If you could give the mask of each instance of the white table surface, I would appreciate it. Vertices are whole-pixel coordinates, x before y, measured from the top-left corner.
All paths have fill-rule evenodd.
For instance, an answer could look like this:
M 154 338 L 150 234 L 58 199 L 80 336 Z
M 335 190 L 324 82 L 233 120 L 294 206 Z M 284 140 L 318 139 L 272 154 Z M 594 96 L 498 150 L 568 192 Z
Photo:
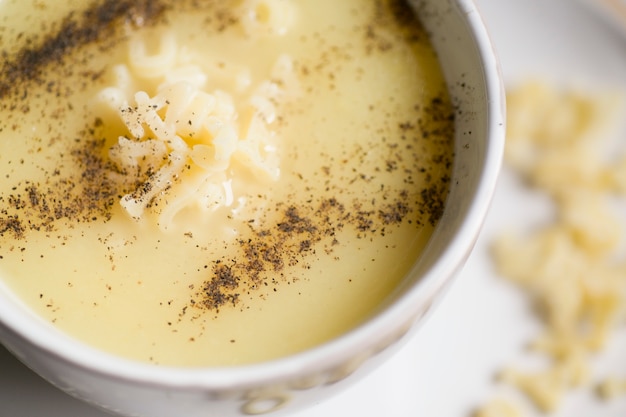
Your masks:
M 545 201 L 522 187 L 514 176 L 505 169 L 501 176 L 492 208 L 478 243 L 465 268 L 442 303 L 421 329 L 399 353 L 372 374 L 340 395 L 293 417 L 344 416 L 371 417 L 469 417 L 472 409 L 499 394 L 516 395 L 493 381 L 496 371 L 525 357 L 525 343 L 541 329 L 523 294 L 494 274 L 487 250 L 491 240 L 502 227 L 529 225 L 547 214 Z M 626 35 L 612 29 L 585 7 L 572 0 L 477 0 L 499 55 L 506 84 L 535 78 L 585 86 L 626 90 Z M 31 372 L 0 347 L 0 417 L 104 417 L 108 415 L 71 398 L 52 387 Z M 626 417 L 626 397 L 607 403 L 598 401 L 589 389 L 583 388 L 568 395 L 560 409 L 550 417 Z M 594 371 L 599 376 L 610 370 L 626 377 L 626 327 L 617 332 L 606 351 L 592 362 Z M 531 407 L 528 417 L 538 417 Z

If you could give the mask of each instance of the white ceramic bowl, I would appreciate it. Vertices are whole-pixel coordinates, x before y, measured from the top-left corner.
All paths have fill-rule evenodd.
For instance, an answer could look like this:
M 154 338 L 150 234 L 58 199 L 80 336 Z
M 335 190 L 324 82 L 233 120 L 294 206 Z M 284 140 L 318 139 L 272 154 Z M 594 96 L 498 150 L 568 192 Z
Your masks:
M 364 375 L 396 350 L 412 331 L 418 328 L 470 254 L 488 209 L 499 171 L 504 143 L 504 93 L 498 66 L 489 38 L 477 9 L 471 0 L 417 0 L 412 3 L 431 37 L 438 54 L 456 107 L 456 162 L 452 179 L 452 187 L 445 212 L 423 256 L 393 295 L 392 299 L 370 320 L 349 333 L 318 347 L 297 355 L 266 363 L 233 368 L 185 369 L 163 367 L 134 362 L 103 353 L 71 339 L 37 317 L 0 285 L 0 341 L 22 361 L 53 384 L 77 397 L 123 415 L 131 416 L 164 417 L 179 416 L 192 417 L 257 415 L 266 413 L 287 414 L 339 391 L 352 381 Z

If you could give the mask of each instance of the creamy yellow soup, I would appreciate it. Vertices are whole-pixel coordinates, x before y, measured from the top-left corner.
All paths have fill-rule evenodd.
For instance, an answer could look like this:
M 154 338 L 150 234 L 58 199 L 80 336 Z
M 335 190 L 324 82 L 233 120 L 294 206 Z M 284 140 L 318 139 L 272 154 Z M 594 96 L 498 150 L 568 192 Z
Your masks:
M 74 337 L 113 354 L 157 364 L 181 366 L 228 366 L 271 360 L 321 344 L 359 325 L 376 311 L 419 257 L 443 211 L 453 159 L 453 112 L 437 59 L 426 34 L 408 6 L 399 0 L 344 0 L 140 1 L 68 2 L 5 0 L 0 5 L 0 42 L 3 53 L 0 94 L 0 277 L 33 311 Z

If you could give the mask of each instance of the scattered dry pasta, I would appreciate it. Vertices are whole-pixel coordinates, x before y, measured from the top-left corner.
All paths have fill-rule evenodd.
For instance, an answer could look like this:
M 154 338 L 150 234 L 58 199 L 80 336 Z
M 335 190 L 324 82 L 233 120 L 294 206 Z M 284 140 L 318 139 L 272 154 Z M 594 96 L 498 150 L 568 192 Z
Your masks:
M 522 413 L 520 409 L 516 406 L 509 402 L 501 399 L 496 399 L 491 401 L 482 407 L 474 413 L 472 417 L 522 417 Z
M 626 395 L 626 379 L 609 378 L 598 385 L 598 394 L 603 398 L 607 399 L 611 399 L 618 396 Z
M 522 391 L 540 411 L 550 412 L 557 410 L 567 392 L 576 387 L 588 386 L 594 382 L 589 357 L 604 348 L 616 326 L 623 322 L 626 305 L 625 225 L 623 215 L 616 210 L 616 201 L 626 198 L 624 158 L 607 155 L 608 143 L 604 142 L 610 114 L 617 115 L 618 100 L 611 94 L 593 96 L 570 90 L 563 91 L 543 83 L 530 83 L 508 92 L 508 141 L 504 161 L 531 185 L 551 196 L 557 212 L 553 221 L 527 235 L 505 234 L 494 242 L 493 255 L 499 274 L 513 282 L 529 294 L 545 326 L 543 335 L 530 343 L 532 350 L 549 358 L 549 366 L 533 373 L 509 368 L 500 374 L 500 379 Z M 610 379 L 598 386 L 598 393 L 605 398 L 626 394 L 626 385 L 616 379 Z

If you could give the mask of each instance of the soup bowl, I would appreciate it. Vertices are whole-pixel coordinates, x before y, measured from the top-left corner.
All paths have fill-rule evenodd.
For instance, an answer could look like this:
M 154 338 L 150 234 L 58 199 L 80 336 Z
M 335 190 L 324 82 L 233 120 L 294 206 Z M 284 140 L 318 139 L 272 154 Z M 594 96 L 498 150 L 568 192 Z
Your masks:
M 429 34 L 439 59 L 455 109 L 455 158 L 450 189 L 443 215 L 422 255 L 396 289 L 370 318 L 356 328 L 322 345 L 288 357 L 251 365 L 228 367 L 190 368 L 160 366 L 137 362 L 106 353 L 86 345 L 61 332 L 32 312 L 6 287 L 0 283 L 0 342 L 25 364 L 51 383 L 74 396 L 111 412 L 126 416 L 167 417 L 177 415 L 191 417 L 289 414 L 339 392 L 351 383 L 366 375 L 396 351 L 424 322 L 450 285 L 470 254 L 488 210 L 500 167 L 504 143 L 505 102 L 502 82 L 496 57 L 478 10 L 471 0 L 412 0 L 411 5 Z

